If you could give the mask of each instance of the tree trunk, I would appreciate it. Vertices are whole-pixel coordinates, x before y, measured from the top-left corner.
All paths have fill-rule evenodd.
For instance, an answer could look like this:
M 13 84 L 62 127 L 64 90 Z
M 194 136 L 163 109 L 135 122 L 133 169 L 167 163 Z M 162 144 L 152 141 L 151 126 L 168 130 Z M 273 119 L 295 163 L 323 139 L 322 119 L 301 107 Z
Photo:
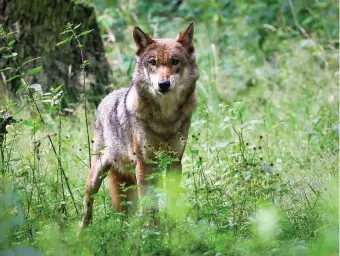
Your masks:
M 89 60 L 89 64 L 86 68 L 86 84 L 88 99 L 94 103 L 98 103 L 100 99 L 106 92 L 107 85 L 112 82 L 110 72 L 110 68 L 105 53 L 98 26 L 96 22 L 96 16 L 93 8 L 84 4 L 75 2 L 71 0 L 0 0 L 0 23 L 6 31 L 18 31 L 12 36 L 16 41 L 14 46 L 14 50 L 17 54 L 17 60 L 20 65 L 26 61 L 38 57 L 42 58 L 29 64 L 27 69 L 38 66 L 43 66 L 41 73 L 26 77 L 29 83 L 37 83 L 41 84 L 44 92 L 53 87 L 64 84 L 64 88 L 66 103 L 74 102 L 80 99 L 83 92 L 83 75 L 80 67 L 81 63 L 81 57 L 75 41 L 58 46 L 56 44 L 64 39 L 66 35 L 60 35 L 68 22 L 75 25 L 82 24 L 77 30 L 78 33 L 91 29 L 94 31 L 79 39 L 84 47 L 85 59 Z M 20 86 L 20 78 L 7 83 L 7 87 L 14 91 L 18 90 Z M 0 59 L 0 69 L 6 66 L 14 66 L 11 60 Z M 7 79 L 15 74 L 4 71 L 1 80 Z M 4 46 L 4 42 L 0 42 L 0 46 Z M 5 52 L 0 52 L 0 55 Z

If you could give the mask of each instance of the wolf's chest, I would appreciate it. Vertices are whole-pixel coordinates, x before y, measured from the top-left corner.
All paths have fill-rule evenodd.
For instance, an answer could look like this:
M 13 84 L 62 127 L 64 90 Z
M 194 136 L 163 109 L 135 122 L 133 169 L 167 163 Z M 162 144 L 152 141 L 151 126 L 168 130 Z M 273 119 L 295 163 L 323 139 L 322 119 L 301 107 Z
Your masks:
M 154 160 L 157 155 L 161 152 L 167 153 L 170 156 L 175 158 L 179 158 L 182 154 L 184 150 L 185 144 L 184 140 L 182 140 L 180 135 L 175 135 L 168 139 L 169 140 L 164 140 L 160 137 L 149 134 L 148 136 L 145 136 L 143 141 L 141 141 L 141 150 L 143 158 L 146 161 L 150 160 Z

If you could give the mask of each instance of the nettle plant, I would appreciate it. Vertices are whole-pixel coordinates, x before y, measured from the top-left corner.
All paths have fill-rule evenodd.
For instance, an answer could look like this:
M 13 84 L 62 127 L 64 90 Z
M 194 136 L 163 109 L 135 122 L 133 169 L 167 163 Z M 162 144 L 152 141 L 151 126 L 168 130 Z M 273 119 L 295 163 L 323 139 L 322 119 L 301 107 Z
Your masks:
M 219 106 L 224 119 L 219 116 L 217 120 L 224 120 L 221 122 L 212 119 L 214 115 L 209 109 L 204 107 L 197 110 L 200 122 L 193 123 L 193 132 L 188 142 L 182 177 L 169 171 L 173 162 L 179 161 L 170 150 L 154 150 L 155 158 L 149 162 L 157 166 L 152 174 L 147 179 L 157 179 L 158 181 L 154 191 L 160 204 L 160 210 L 157 217 L 162 218 L 161 225 L 169 229 L 175 223 L 171 221 L 182 223 L 188 218 L 194 221 L 204 221 L 215 227 L 220 231 L 249 234 L 255 220 L 255 213 L 264 206 L 271 205 L 280 208 L 279 201 L 290 192 L 289 184 L 282 179 L 280 172 L 269 159 L 267 142 L 268 138 L 266 134 L 257 136 L 251 143 L 246 141 L 246 133 L 256 125 L 264 125 L 265 120 L 252 120 L 245 122 L 243 114 L 244 108 L 243 103 L 238 102 L 231 107 L 223 103 Z M 210 127 L 218 122 L 220 132 L 212 133 L 216 127 Z M 181 187 L 174 185 L 182 178 Z M 146 221 L 151 216 L 145 216 Z M 228 142 L 224 142 L 227 137 Z
M 40 73 L 42 66 L 32 67 L 33 63 L 41 58 L 38 57 L 21 63 L 17 62 L 17 53 L 12 49 L 16 42 L 12 37 L 16 32 L 6 33 L 1 26 L 0 31 L 1 46 L 0 44 L 1 58 L 6 60 L 7 67 L 2 67 L 0 71 L 6 79 L 2 81 L 6 89 L 6 84 L 15 79 L 21 79 L 21 85 L 16 93 L 20 98 L 20 104 L 14 101 L 9 99 L 7 93 L 4 96 L 5 104 L 1 106 L 3 128 L 1 131 L 1 172 L 0 183 L 7 186 L 1 186 L 1 193 L 5 195 L 0 202 L 1 210 L 10 213 L 4 219 L 5 223 L 13 223 L 10 227 L 23 224 L 21 227 L 24 231 L 18 236 L 34 240 L 34 229 L 33 224 L 35 218 L 50 216 L 52 208 L 56 212 L 66 212 L 58 204 L 64 199 L 58 198 L 53 202 L 48 200 L 47 194 L 41 185 L 45 184 L 44 175 L 41 170 L 43 153 L 40 146 L 46 141 L 50 144 L 53 150 L 54 156 L 58 163 L 58 169 L 63 175 L 64 184 L 68 185 L 69 193 L 73 196 L 65 172 L 61 164 L 60 153 L 54 139 L 56 133 L 51 131 L 49 125 L 45 119 L 44 113 L 58 113 L 60 99 L 62 96 L 61 85 L 49 92 L 43 92 L 41 85 L 37 84 L 30 84 L 26 81 L 28 76 Z M 16 117 L 21 116 L 24 118 L 9 126 L 7 120 L 14 119 L 12 115 Z M 26 221 L 15 222 L 16 214 Z M 21 144 L 24 148 L 17 148 L 16 146 L 25 139 L 25 144 Z M 26 138 L 28 130 L 30 137 Z M 6 200 L 6 198 L 12 198 L 12 200 Z M 65 194 L 63 190 L 63 196 L 65 199 Z M 57 176 L 59 179 L 59 172 Z
M 6 33 L 1 26 L 0 31 L 0 38 L 5 45 L 0 47 L 0 51 L 3 53 L 1 57 L 7 60 L 11 60 L 8 65 L 0 70 L 2 72 L 10 71 L 10 74 L 14 74 L 2 82 L 6 85 L 6 84 L 15 79 L 21 79 L 22 85 L 16 92 L 22 101 L 21 106 L 12 100 L 9 99 L 7 94 L 5 95 L 6 99 L 6 104 L 0 107 L 3 114 L 9 116 L 8 111 L 12 111 L 16 107 L 13 115 L 19 115 L 25 109 L 30 109 L 32 105 L 35 111 L 36 112 L 24 120 L 20 119 L 20 124 L 28 127 L 31 131 L 30 133 L 33 139 L 33 143 L 36 143 L 35 138 L 36 133 L 42 129 L 42 128 L 48 126 L 43 116 L 44 112 L 52 113 L 56 111 L 60 108 L 59 104 L 62 96 L 61 85 L 54 89 L 51 89 L 50 92 L 43 92 L 42 88 L 40 84 L 29 84 L 26 79 L 26 77 L 40 72 L 43 66 L 33 67 L 29 67 L 30 64 L 41 58 L 39 57 L 28 60 L 21 64 L 17 60 L 17 53 L 12 49 L 16 41 L 10 39 L 15 32 Z M 53 135 L 48 133 L 47 137 L 54 149 L 55 149 L 52 139 Z M 10 158 L 5 161 L 9 162 Z
M 4 103 L 0 107 L 0 183 L 4 184 L 9 180 L 15 191 L 19 191 L 20 198 L 24 202 L 20 205 L 14 199 L 15 203 L 5 209 L 15 209 L 19 207 L 27 220 L 32 220 L 43 216 L 48 218 L 61 216 L 64 220 L 72 212 L 79 214 L 78 207 L 70 183 L 63 165 L 62 150 L 64 140 L 62 136 L 62 125 L 64 114 L 62 110 L 63 84 L 57 86 L 46 91 L 43 90 L 43 86 L 37 83 L 33 84 L 28 83 L 28 77 L 37 74 L 42 70 L 43 66 L 31 66 L 39 61 L 40 57 L 32 58 L 20 64 L 17 59 L 18 55 L 14 50 L 16 39 L 12 39 L 16 32 L 6 32 L 0 25 L 0 58 L 5 59 L 6 67 L 0 67 L 0 73 L 3 73 L 2 80 L 5 90 L 5 94 L 2 99 Z M 90 160 L 90 143 L 88 125 L 86 101 L 85 78 L 86 67 L 89 63 L 85 58 L 79 38 L 91 32 L 91 30 L 82 32 L 78 34 L 74 31 L 81 25 L 68 24 L 62 34 L 71 35 L 56 45 L 61 45 L 76 39 L 82 62 L 79 67 L 84 70 L 84 94 L 85 116 L 87 131 L 87 146 Z M 7 84 L 15 79 L 20 79 L 21 84 L 16 93 L 20 101 L 11 100 L 6 90 Z M 48 162 L 54 162 L 53 174 L 49 174 L 47 180 L 47 174 L 44 166 Z M 49 184 L 53 187 L 53 199 L 42 187 Z M 33 227 L 28 223 L 26 229 L 28 236 L 34 236 Z M 12 190 L 0 185 L 2 194 Z M 74 208 L 68 206 L 69 198 Z M 19 144 L 26 149 L 14 147 Z M 29 131 L 30 138 L 24 138 Z
M 194 132 L 188 146 L 190 167 L 187 171 L 188 198 L 194 206 L 191 211 L 192 216 L 198 219 L 204 219 L 215 225 L 220 229 L 228 231 L 239 232 L 241 227 L 243 232 L 250 228 L 252 216 L 263 204 L 274 204 L 289 192 L 288 184 L 282 180 L 279 171 L 275 170 L 275 166 L 269 160 L 264 150 L 271 150 L 265 147 L 267 137 L 259 134 L 255 146 L 245 140 L 245 135 L 249 128 L 265 122 L 261 120 L 253 120 L 245 122 L 243 114 L 244 108 L 243 103 L 238 102 L 231 107 L 225 104 L 220 104 L 221 114 L 225 117 L 219 119 L 219 131 L 213 135 L 214 127 L 211 127 L 213 115 L 208 108 L 199 109 L 199 119 L 206 121 L 198 123 L 196 129 L 201 132 Z M 212 138 L 217 139 L 215 142 Z

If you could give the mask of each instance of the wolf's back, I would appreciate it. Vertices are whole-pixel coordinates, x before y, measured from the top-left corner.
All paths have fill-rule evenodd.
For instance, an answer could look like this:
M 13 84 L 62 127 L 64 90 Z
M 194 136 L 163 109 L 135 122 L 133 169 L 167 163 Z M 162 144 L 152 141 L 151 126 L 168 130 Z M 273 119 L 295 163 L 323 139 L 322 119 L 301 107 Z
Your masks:
M 122 88 L 114 91 L 106 96 L 101 102 L 98 107 L 96 115 L 95 127 L 94 136 L 94 151 L 95 153 L 102 150 L 104 147 L 108 147 L 112 158 L 116 158 L 121 157 L 127 153 L 127 147 L 130 142 L 132 138 L 130 133 L 131 129 L 129 127 L 130 123 L 128 119 L 129 118 L 127 113 L 125 101 L 129 88 Z

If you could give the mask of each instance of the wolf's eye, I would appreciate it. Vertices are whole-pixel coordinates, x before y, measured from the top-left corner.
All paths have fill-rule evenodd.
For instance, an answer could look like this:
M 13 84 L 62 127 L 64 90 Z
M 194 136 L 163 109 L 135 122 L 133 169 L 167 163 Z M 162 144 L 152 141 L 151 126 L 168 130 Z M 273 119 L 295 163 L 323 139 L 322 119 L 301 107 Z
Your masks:
M 180 61 L 177 59 L 172 59 L 172 65 L 174 65 L 174 66 L 179 64 Z
M 155 59 L 151 59 L 150 61 L 149 59 L 149 64 L 153 66 L 157 65 L 156 64 L 156 60 Z

